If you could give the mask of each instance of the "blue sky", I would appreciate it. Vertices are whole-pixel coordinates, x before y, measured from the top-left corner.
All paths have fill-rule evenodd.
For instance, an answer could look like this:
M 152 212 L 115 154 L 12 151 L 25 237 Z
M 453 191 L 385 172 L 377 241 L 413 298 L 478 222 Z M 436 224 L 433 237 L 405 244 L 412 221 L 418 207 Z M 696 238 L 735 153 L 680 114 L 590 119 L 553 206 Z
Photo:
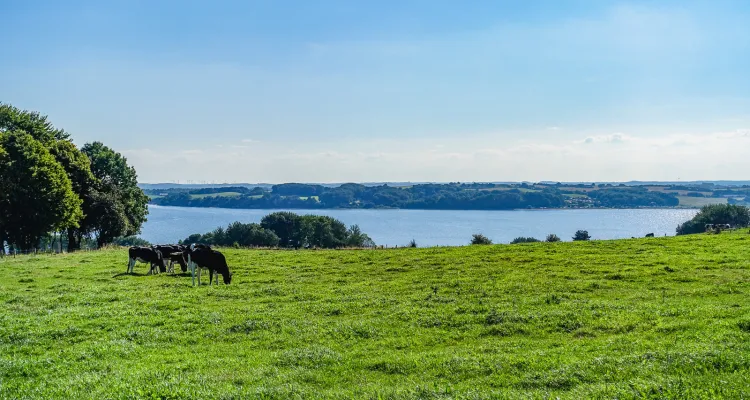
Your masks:
M 175 181 L 258 182 L 591 180 L 748 179 L 750 134 L 750 2 L 742 1 L 434 1 L 151 1 L 147 0 L 73 1 L 0 0 L 6 36 L 0 69 L 0 101 L 46 113 L 59 126 L 71 132 L 78 144 L 99 139 L 127 156 L 144 182 Z

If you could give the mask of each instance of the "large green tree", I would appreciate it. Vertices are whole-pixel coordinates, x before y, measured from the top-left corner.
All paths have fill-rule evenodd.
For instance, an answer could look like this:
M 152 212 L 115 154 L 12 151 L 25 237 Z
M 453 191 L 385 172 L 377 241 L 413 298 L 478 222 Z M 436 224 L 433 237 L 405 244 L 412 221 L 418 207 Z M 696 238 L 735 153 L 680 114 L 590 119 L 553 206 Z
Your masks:
M 70 140 L 70 135 L 62 129 L 55 128 L 46 116 L 34 111 L 23 110 L 8 104 L 0 103 L 0 132 L 5 132 L 21 130 L 27 133 L 46 146 L 56 141 L 65 140 Z
M 147 203 L 149 199 L 137 185 L 137 175 L 135 169 L 127 164 L 127 159 L 100 142 L 95 142 L 84 145 L 81 151 L 89 158 L 91 171 L 97 181 L 96 190 L 99 194 L 95 197 L 96 203 L 91 215 L 87 217 L 82 228 L 85 233 L 97 233 L 97 240 L 100 245 L 111 242 L 115 238 L 119 236 L 131 236 L 139 233 L 148 213 Z
M 68 250 L 72 251 L 79 248 L 84 237 L 96 236 L 99 245 L 109 243 L 117 236 L 137 234 L 146 219 L 148 198 L 137 186 L 137 177 L 134 169 L 127 165 L 127 160 L 119 154 L 99 142 L 88 144 L 79 150 L 70 140 L 70 135 L 63 130 L 53 126 L 46 116 L 34 111 L 22 110 L 7 104 L 0 104 L 0 133 L 20 131 L 25 132 L 47 149 L 64 170 L 71 184 L 73 192 L 81 199 L 80 212 L 76 213 L 77 221 L 66 221 L 61 225 L 55 225 L 54 230 L 67 230 L 68 242 Z
M 279 237 L 279 246 L 284 247 L 289 247 L 298 248 L 302 246 L 302 221 L 300 216 L 294 213 L 281 211 L 269 214 L 262 218 L 260 226 L 273 232 Z
M 91 172 L 90 165 L 90 161 L 87 156 L 76 147 L 72 142 L 65 140 L 60 140 L 53 143 L 50 147 L 50 151 L 55 157 L 58 162 L 62 165 L 71 181 L 73 190 L 82 200 L 82 212 L 81 219 L 76 227 L 68 227 L 68 251 L 73 251 L 80 248 L 83 237 L 93 226 L 91 217 L 95 212 L 95 203 L 99 194 L 97 190 L 98 185 L 98 181 Z
M 50 232 L 76 226 L 82 217 L 81 200 L 73 190 L 72 184 L 64 168 L 41 142 L 25 131 L 3 129 L 0 133 L 0 214 L 0 227 L 3 239 L 23 249 L 33 249 L 39 241 Z

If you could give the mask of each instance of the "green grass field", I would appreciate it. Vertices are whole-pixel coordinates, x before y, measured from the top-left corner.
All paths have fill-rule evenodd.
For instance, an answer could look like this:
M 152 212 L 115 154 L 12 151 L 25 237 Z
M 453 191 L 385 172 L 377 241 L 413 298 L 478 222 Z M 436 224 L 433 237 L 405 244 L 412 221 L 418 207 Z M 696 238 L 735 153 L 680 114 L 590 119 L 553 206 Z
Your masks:
M 494 398 L 585 399 L 738 399 L 750 397 L 750 235 L 745 231 L 728 234 L 630 240 L 413 249 L 317 251 L 224 250 L 235 276 L 231 285 L 192 287 L 189 275 L 144 276 L 146 266 L 139 264 L 136 275 L 125 275 L 127 257 L 125 249 L 62 255 L 25 256 L 0 260 L 0 398 L 309 399 L 485 399 Z
M 715 204 L 727 204 L 727 198 L 705 198 L 697 197 L 681 196 L 677 196 L 679 200 L 679 205 L 685 207 L 693 207 L 698 208 L 706 205 Z

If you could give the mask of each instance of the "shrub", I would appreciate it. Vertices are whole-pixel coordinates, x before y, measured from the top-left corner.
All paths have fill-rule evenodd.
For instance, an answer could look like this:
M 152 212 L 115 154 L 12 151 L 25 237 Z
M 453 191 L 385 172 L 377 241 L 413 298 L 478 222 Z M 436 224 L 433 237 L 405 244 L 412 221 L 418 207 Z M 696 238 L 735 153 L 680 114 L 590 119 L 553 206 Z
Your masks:
M 492 243 L 491 239 L 490 239 L 485 236 L 481 234 L 473 234 L 472 236 L 471 245 L 491 245 Z
M 305 215 L 301 216 L 288 212 L 278 212 L 270 214 L 263 218 L 261 224 L 251 223 L 233 222 L 226 228 L 220 227 L 205 234 L 193 234 L 178 243 L 184 244 L 195 243 L 224 246 L 256 247 L 317 248 L 364 247 L 374 247 L 376 243 L 355 224 L 348 228 L 340 221 L 328 216 Z
M 544 241 L 552 243 L 553 242 L 559 242 L 562 240 L 555 234 L 549 234 Z
M 355 224 L 350 227 L 347 233 L 348 236 L 347 241 L 347 247 L 364 248 L 370 248 L 375 247 L 374 241 L 366 234 L 362 232 L 358 225 Z
M 587 231 L 585 230 L 578 230 L 573 237 L 573 241 L 587 241 L 591 239 L 591 237 Z
M 113 244 L 119 246 L 123 246 L 127 247 L 134 246 L 150 246 L 151 243 L 137 236 L 127 236 L 125 237 L 118 237 L 113 240 Z
M 413 239 L 409 242 L 408 247 L 414 248 L 417 248 L 418 247 L 416 241 Z
M 537 239 L 532 237 L 516 237 L 510 244 L 527 243 L 539 242 L 541 241 Z
M 746 206 L 727 204 L 714 204 L 704 206 L 692 219 L 678 226 L 676 231 L 677 235 L 701 233 L 705 232 L 705 224 L 728 224 L 739 227 L 744 227 L 750 224 L 750 212 Z

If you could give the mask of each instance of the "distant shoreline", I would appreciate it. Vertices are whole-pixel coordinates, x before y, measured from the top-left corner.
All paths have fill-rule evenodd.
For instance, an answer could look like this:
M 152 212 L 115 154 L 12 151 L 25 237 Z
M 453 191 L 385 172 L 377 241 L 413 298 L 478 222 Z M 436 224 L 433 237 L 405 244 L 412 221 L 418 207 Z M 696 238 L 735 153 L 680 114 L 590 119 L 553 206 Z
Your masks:
M 148 203 L 149 207 L 196 209 L 215 209 L 238 210 L 299 210 L 314 211 L 325 210 L 348 211 L 365 210 L 376 211 L 399 210 L 422 211 L 535 211 L 598 210 L 699 210 L 701 207 L 604 207 L 598 207 L 576 208 L 567 207 L 555 208 L 527 208 L 505 209 L 435 209 L 382 207 L 378 208 L 301 208 L 279 207 L 238 208 L 228 207 L 209 207 L 191 206 L 163 205 Z

